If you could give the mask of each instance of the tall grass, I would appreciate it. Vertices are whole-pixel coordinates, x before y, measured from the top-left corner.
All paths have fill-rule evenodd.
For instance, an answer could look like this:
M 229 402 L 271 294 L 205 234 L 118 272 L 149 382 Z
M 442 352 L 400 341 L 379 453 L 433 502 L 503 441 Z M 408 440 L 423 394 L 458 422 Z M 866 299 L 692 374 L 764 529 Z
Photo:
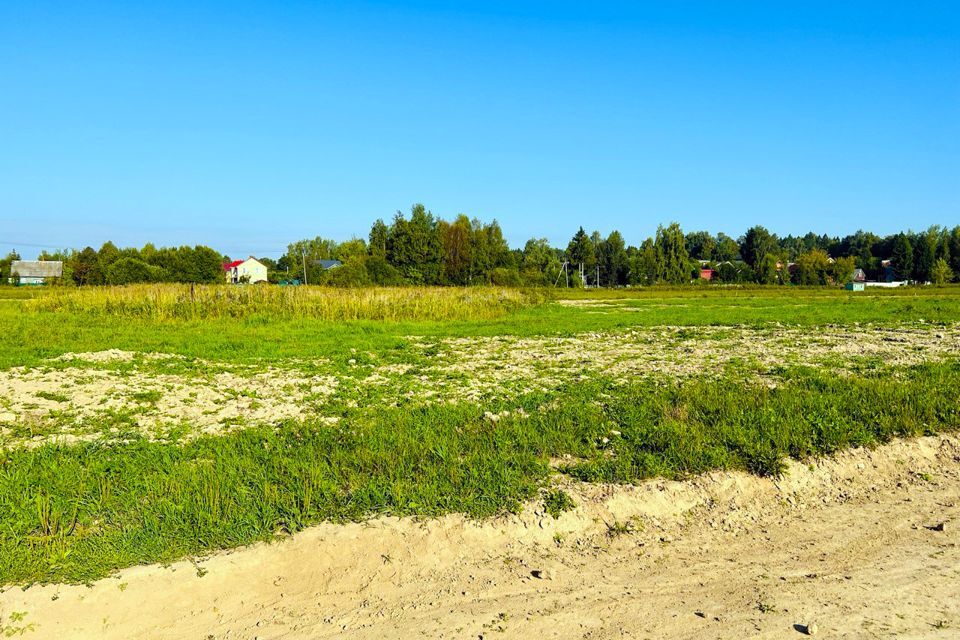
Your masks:
M 240 318 L 258 315 L 276 319 L 304 317 L 326 320 L 379 320 L 394 321 L 417 320 L 478 320 L 499 318 L 511 310 L 543 300 L 543 295 L 532 291 L 490 287 L 454 288 L 450 287 L 338 288 L 307 286 L 247 286 L 154 284 L 54 290 L 27 303 L 32 310 L 90 315 L 163 320 L 172 319 Z

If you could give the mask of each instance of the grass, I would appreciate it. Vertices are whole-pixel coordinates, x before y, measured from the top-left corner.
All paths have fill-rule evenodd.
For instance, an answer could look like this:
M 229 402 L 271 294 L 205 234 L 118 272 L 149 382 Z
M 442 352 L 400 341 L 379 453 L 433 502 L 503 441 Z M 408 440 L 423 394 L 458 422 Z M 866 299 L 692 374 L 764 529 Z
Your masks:
M 567 493 L 561 490 L 549 490 L 544 497 L 544 506 L 546 513 L 556 519 L 564 512 L 574 509 L 576 505 Z
M 273 320 L 283 318 L 310 318 L 331 321 L 367 320 L 384 321 L 419 320 L 488 319 L 502 316 L 512 309 L 542 300 L 543 295 L 532 291 L 489 287 L 458 288 L 448 287 L 414 288 L 409 287 L 348 289 L 300 286 L 293 287 L 160 284 L 73 289 L 53 289 L 27 303 L 31 310 L 102 317 L 143 318 L 154 320 L 189 319 L 252 318 Z
M 781 472 L 783 458 L 826 454 L 851 445 L 872 445 L 894 437 L 935 433 L 958 427 L 960 414 L 953 391 L 960 383 L 960 364 L 951 363 L 910 368 L 894 378 L 883 376 L 865 379 L 828 377 L 813 371 L 798 372 L 787 385 L 774 389 L 716 385 L 695 381 L 666 388 L 653 382 L 622 386 L 606 380 L 568 386 L 549 410 L 535 406 L 540 399 L 530 397 L 526 417 L 507 416 L 492 424 L 477 405 L 460 404 L 418 408 L 360 407 L 335 426 L 291 422 L 276 428 L 254 427 L 223 437 L 204 437 L 182 445 L 141 439 L 107 446 L 97 442 L 6 451 L 0 455 L 0 574 L 3 582 L 87 581 L 132 564 L 166 561 L 266 539 L 322 521 L 356 520 L 378 515 L 436 515 L 458 511 L 478 518 L 517 509 L 549 482 L 549 459 L 569 455 L 580 461 L 562 472 L 586 481 L 632 482 L 655 476 L 678 478 L 715 469 L 744 469 L 767 475 Z M 568 506 L 561 497 L 547 498 L 558 511 Z M 603 442 L 612 429 L 623 435 Z M 675 408 L 683 406 L 685 419 L 678 419 Z
M 772 477 L 784 472 L 786 459 L 826 455 L 847 447 L 958 429 L 960 416 L 954 390 L 960 387 L 960 363 L 956 357 L 907 366 L 872 360 L 854 373 L 786 362 L 776 372 L 776 386 L 739 373 L 735 364 L 708 377 L 619 379 L 574 368 L 558 387 L 533 391 L 503 383 L 510 396 L 442 396 L 431 404 L 408 399 L 405 384 L 428 375 L 430 363 L 446 357 L 437 340 L 491 336 L 568 336 L 648 327 L 759 326 L 846 327 L 855 341 L 858 324 L 933 332 L 960 319 L 960 289 L 922 289 L 862 294 L 808 289 L 707 289 L 588 292 L 598 302 L 573 307 L 562 301 L 585 299 L 582 292 L 507 292 L 494 289 L 445 290 L 409 289 L 342 291 L 309 288 L 291 289 L 248 287 L 202 289 L 200 306 L 183 298 L 186 288 L 131 288 L 37 293 L 26 301 L 0 305 L 0 370 L 16 366 L 39 367 L 55 377 L 68 365 L 47 360 L 65 353 L 114 348 L 187 357 L 83 365 L 116 369 L 118 375 L 151 370 L 184 377 L 210 375 L 208 360 L 257 371 L 286 358 L 341 378 L 337 394 L 317 401 L 336 422 L 313 416 L 184 440 L 151 440 L 132 426 L 117 438 L 0 449 L 0 584 L 93 580 L 130 565 L 170 561 L 291 533 L 318 522 L 358 520 L 384 514 L 430 516 L 456 512 L 479 518 L 515 510 L 540 495 L 546 512 L 555 517 L 575 505 L 567 493 L 551 489 L 551 459 L 573 461 L 558 471 L 581 481 L 630 483 L 653 477 L 681 478 L 715 469 L 738 469 Z M 403 382 L 380 388 L 359 385 L 369 363 L 408 365 Z M 147 407 L 164 399 L 161 391 L 139 389 L 133 398 Z M 704 334 L 680 329 L 672 350 Z M 47 399 L 70 408 L 60 392 L 47 392 Z M 29 422 L 30 434 L 51 425 Z

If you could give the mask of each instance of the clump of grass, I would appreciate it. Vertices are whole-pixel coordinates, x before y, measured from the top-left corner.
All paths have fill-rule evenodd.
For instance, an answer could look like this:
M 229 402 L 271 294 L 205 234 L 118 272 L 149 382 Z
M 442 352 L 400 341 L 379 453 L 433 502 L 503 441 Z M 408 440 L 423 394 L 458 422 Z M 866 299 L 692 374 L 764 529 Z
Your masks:
M 491 287 L 454 288 L 450 287 L 378 287 L 351 289 L 310 286 L 295 287 L 153 284 L 74 289 L 58 289 L 24 303 L 32 310 L 126 318 L 146 318 L 155 320 L 260 317 L 269 320 L 288 318 L 313 318 L 333 321 L 356 320 L 431 320 L 498 319 L 508 311 L 542 301 L 544 295 L 533 291 Z
M 40 391 L 35 394 L 36 396 L 47 400 L 56 402 L 61 403 L 67 402 L 70 400 L 69 396 L 60 393 L 45 391 Z
M 622 521 L 614 520 L 613 522 L 607 523 L 607 536 L 612 539 L 614 539 L 626 535 L 632 535 L 637 529 L 633 522 L 629 521 Z
M 576 505 L 567 493 L 559 489 L 557 490 L 551 490 L 546 493 L 543 500 L 545 511 L 555 519 L 559 518 L 562 513 L 574 509 Z

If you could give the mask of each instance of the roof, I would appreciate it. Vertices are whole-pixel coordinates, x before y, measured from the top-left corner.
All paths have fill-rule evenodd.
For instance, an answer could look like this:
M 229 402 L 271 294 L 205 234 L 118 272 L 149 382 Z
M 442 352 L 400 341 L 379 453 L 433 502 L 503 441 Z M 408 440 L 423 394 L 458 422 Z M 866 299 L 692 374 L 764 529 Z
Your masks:
M 324 269 L 330 269 L 336 267 L 342 266 L 341 261 L 337 260 L 315 260 L 313 263 L 320 266 Z
M 15 275 L 23 278 L 27 277 L 42 278 L 62 277 L 63 269 L 63 261 L 24 261 L 18 260 L 11 263 L 11 275 Z
M 237 267 L 245 262 L 244 260 L 236 260 L 229 263 L 223 264 L 223 270 L 230 270 Z

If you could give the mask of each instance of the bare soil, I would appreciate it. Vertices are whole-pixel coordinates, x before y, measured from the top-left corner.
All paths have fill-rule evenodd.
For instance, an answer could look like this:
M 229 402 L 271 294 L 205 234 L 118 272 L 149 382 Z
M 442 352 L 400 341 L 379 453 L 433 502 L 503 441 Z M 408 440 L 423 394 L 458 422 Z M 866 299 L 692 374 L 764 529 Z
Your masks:
M 648 482 L 634 487 L 564 484 L 578 506 L 554 519 L 532 504 L 521 514 L 478 523 L 456 516 L 424 521 L 389 518 L 361 524 L 321 525 L 274 544 L 261 544 L 193 562 L 134 568 L 88 586 L 50 585 L 8 589 L 0 595 L 0 631 L 28 638 L 491 638 L 799 638 L 812 622 L 822 638 L 957 638 L 960 629 L 960 437 L 950 436 L 891 443 L 875 450 L 855 450 L 824 460 L 790 464 L 788 476 L 776 481 L 735 473 L 715 473 L 685 482 Z

